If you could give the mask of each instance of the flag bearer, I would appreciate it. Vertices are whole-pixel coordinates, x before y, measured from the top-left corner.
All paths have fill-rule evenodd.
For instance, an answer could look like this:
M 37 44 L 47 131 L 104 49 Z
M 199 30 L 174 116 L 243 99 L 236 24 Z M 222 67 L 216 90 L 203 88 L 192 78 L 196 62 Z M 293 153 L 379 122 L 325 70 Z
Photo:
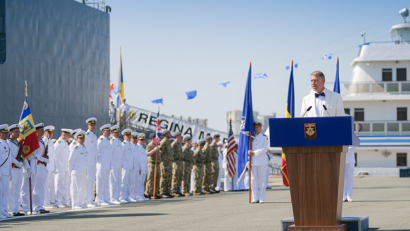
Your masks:
M 156 182 L 155 190 L 156 188 L 155 196 L 156 194 L 155 199 L 160 199 L 159 195 L 158 195 L 160 179 L 160 167 L 159 163 L 161 163 L 161 156 L 155 144 L 156 140 L 156 135 L 157 134 L 153 133 L 150 136 L 150 141 L 146 148 L 146 151 L 149 152 L 154 151 L 153 155 L 149 156 L 148 157 L 148 174 L 145 194 L 149 196 L 151 200 L 152 198 L 153 200 L 154 191 L 153 193 L 154 188 L 154 184 L 156 157 L 157 159 L 157 164 L 156 171 L 157 169 L 156 178 Z

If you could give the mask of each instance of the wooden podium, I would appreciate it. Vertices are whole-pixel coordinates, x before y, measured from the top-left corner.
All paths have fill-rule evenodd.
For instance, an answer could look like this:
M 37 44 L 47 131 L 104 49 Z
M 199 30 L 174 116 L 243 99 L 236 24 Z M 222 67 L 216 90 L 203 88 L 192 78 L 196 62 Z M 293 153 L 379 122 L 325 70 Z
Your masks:
M 344 117 L 327 117 L 274 119 L 270 119 L 269 125 L 270 133 L 270 141 L 271 147 L 282 147 L 286 157 L 287 166 L 295 225 L 288 227 L 288 231 L 347 231 L 346 225 L 341 225 L 345 166 L 346 153 L 349 145 L 358 146 L 360 141 L 354 133 L 352 116 Z

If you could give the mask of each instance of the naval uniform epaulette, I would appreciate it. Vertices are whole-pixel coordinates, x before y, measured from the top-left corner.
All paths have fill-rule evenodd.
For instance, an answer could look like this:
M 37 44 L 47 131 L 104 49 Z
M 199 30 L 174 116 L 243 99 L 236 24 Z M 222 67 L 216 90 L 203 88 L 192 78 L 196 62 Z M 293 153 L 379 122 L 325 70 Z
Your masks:
M 126 144 L 125 140 L 124 142 L 123 140 L 122 144 Z
M 57 143 L 60 143 L 62 141 L 60 140 L 59 139 Z
M 75 150 L 76 149 L 80 146 L 76 145 L 78 146 L 75 146 Z
M 87 131 L 86 134 L 87 135 L 90 133 Z
M 100 136 L 99 140 L 103 140 L 102 136 L 101 138 Z

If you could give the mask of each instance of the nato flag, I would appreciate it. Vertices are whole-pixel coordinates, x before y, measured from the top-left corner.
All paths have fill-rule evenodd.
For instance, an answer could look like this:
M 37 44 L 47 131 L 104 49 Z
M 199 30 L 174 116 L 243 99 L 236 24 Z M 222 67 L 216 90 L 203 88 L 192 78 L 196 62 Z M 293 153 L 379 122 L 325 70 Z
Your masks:
M 340 89 L 339 74 L 339 59 L 337 59 L 336 73 L 335 84 L 334 82 L 334 87 L 333 91 L 340 94 Z
M 244 102 L 242 114 L 241 125 L 241 131 L 239 140 L 238 155 L 238 173 L 241 174 L 245 168 L 245 166 L 248 160 L 248 155 L 250 135 L 254 135 L 253 114 L 252 102 L 251 81 L 251 66 L 250 66 L 246 85 Z
M 191 99 L 195 98 L 197 94 L 197 93 L 196 89 L 195 91 L 186 92 L 188 99 L 187 97 L 188 100 Z

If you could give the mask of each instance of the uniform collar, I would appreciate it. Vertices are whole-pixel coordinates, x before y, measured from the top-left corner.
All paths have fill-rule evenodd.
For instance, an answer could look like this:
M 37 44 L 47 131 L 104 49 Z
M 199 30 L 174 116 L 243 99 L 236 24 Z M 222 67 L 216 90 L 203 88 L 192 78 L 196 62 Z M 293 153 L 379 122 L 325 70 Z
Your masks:
M 88 129 L 87 132 L 94 134 L 96 134 Z

